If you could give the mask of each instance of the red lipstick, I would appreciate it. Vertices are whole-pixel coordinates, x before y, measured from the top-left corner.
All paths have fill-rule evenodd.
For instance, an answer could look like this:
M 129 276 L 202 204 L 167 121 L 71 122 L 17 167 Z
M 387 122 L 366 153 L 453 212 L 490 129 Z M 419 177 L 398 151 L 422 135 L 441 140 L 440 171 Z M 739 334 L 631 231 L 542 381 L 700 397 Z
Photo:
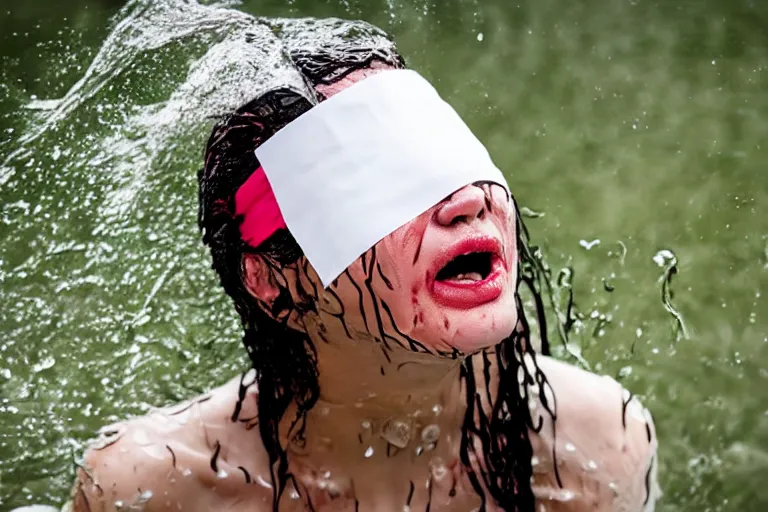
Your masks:
M 449 247 L 433 264 L 427 278 L 427 287 L 436 302 L 450 308 L 466 310 L 482 305 L 497 299 L 503 291 L 507 271 L 502 254 L 501 243 L 494 238 L 484 235 L 475 235 L 461 240 Z

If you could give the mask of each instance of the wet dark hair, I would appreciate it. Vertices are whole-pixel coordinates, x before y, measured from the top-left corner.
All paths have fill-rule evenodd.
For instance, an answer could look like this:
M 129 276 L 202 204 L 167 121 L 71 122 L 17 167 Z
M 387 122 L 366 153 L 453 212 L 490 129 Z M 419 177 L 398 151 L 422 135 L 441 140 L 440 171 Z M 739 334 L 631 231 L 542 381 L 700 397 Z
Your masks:
M 278 425 L 292 402 L 298 409 L 292 424 L 302 433 L 306 414 L 315 404 L 319 395 L 318 374 L 315 349 L 308 336 L 286 326 L 287 312 L 307 313 L 315 308 L 312 296 L 295 303 L 285 288 L 271 306 L 271 317 L 244 286 L 243 256 L 248 253 L 260 254 L 273 270 L 279 271 L 302 264 L 302 251 L 287 229 L 277 231 L 255 249 L 242 241 L 239 229 L 242 219 L 235 215 L 234 193 L 260 165 L 253 151 L 277 131 L 324 99 L 316 86 L 334 83 L 356 70 L 370 67 L 375 61 L 396 68 L 404 68 L 404 61 L 384 33 L 365 23 L 347 23 L 344 37 L 333 39 L 333 45 L 293 46 L 286 42 L 286 50 L 292 63 L 316 94 L 314 99 L 288 87 L 276 88 L 252 101 L 215 125 L 207 145 L 204 168 L 199 172 L 199 221 L 204 243 L 210 248 L 213 265 L 227 294 L 232 298 L 244 329 L 243 341 L 257 375 L 259 389 L 258 408 L 260 434 L 271 464 L 274 493 L 273 507 L 276 511 L 289 478 L 287 455 L 279 440 Z M 554 420 L 555 406 L 546 402 L 546 378 L 538 368 L 530 341 L 530 331 L 518 297 L 518 325 L 514 333 L 500 344 L 492 355 L 499 370 L 498 388 L 492 391 L 486 379 L 484 391 L 479 390 L 472 358 L 464 358 L 461 373 L 468 394 L 460 456 L 475 490 L 485 504 L 485 487 L 498 505 L 509 511 L 533 511 L 531 446 L 527 431 L 541 429 L 541 421 L 534 421 L 529 408 L 529 391 L 533 385 L 539 389 L 536 395 Z M 534 283 L 536 270 L 541 267 L 527 244 L 525 228 L 520 224 L 521 277 Z M 492 413 L 486 417 L 480 404 L 486 398 L 493 404 Z M 476 454 L 473 439 L 480 439 L 483 453 Z M 539 322 L 543 322 L 543 304 L 537 299 Z M 481 461 L 479 468 L 473 468 L 470 461 L 473 454 Z M 534 365 L 524 365 L 524 354 L 530 354 Z M 546 328 L 542 328 L 544 343 L 546 348 Z

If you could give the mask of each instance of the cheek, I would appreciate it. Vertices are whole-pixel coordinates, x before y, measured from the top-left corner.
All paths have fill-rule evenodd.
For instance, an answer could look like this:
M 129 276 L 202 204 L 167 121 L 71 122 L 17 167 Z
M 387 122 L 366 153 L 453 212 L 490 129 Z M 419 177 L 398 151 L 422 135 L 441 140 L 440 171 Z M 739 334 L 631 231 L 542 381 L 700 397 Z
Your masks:
M 451 311 L 444 314 L 448 327 L 441 326 L 440 332 L 441 336 L 439 341 L 466 353 L 471 353 L 481 349 L 493 346 L 509 336 L 514 331 L 517 321 L 516 303 L 514 293 L 510 291 L 492 305 L 464 312 Z
M 510 204 L 504 203 L 496 209 L 494 217 L 494 222 L 502 236 L 505 251 L 506 251 L 507 260 L 510 264 L 510 271 L 517 261 L 517 220 L 514 209 Z
M 398 229 L 380 241 L 376 246 L 377 258 L 381 271 L 389 282 L 388 293 L 397 295 L 400 299 L 407 298 L 406 302 L 410 305 L 413 294 L 418 292 L 418 288 L 424 280 L 423 258 L 421 258 L 423 238 L 430 217 L 428 211 Z
M 398 239 L 390 239 L 382 241 L 379 246 L 377 266 L 372 284 L 377 297 L 386 304 L 397 324 L 406 328 L 413 323 L 413 317 L 420 304 L 419 296 L 420 292 L 420 285 L 415 272 L 411 254 L 406 250 L 397 250 L 404 245 Z

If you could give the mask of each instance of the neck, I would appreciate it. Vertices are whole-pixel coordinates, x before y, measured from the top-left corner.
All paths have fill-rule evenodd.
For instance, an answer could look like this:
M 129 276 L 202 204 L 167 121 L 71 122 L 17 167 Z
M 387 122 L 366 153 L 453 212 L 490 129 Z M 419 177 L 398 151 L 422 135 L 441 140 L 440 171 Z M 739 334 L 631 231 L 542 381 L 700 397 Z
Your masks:
M 371 340 L 346 340 L 336 343 L 325 343 L 318 347 L 318 365 L 321 401 L 332 406 L 351 407 L 364 411 L 400 414 L 413 414 L 425 407 L 430 409 L 434 406 L 445 406 L 457 397 L 461 360 L 438 357 L 431 354 L 415 353 L 392 343 L 388 346 Z
M 315 336 L 312 329 L 308 329 L 317 353 L 318 377 L 320 393 L 318 402 L 308 414 L 302 442 L 298 442 L 288 429 L 295 418 L 295 412 L 289 410 L 280 426 L 291 458 L 315 469 L 332 466 L 338 471 L 354 473 L 356 467 L 366 461 L 379 460 L 378 467 L 385 471 L 400 461 L 412 463 L 415 455 L 426 467 L 434 460 L 450 461 L 457 456 L 466 407 L 465 390 L 460 376 L 462 360 L 414 352 L 393 343 L 387 346 L 362 334 L 351 338 L 345 335 L 331 336 L 326 332 L 321 336 Z

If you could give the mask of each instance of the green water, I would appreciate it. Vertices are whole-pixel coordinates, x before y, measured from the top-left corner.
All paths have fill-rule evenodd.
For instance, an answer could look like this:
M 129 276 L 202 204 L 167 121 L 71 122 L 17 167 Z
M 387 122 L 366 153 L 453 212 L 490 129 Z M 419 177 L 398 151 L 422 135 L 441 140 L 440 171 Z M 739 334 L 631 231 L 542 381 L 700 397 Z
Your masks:
M 654 414 L 661 443 L 661 482 L 665 492 L 659 511 L 768 511 L 768 6 L 764 1 L 529 0 L 520 4 L 506 0 L 248 0 L 231 8 L 262 16 L 334 16 L 365 19 L 393 33 L 410 66 L 427 75 L 464 116 L 505 171 L 521 204 L 545 215 L 528 221 L 534 242 L 542 246 L 553 269 L 572 268 L 576 305 L 583 316 L 573 336 L 574 346 L 595 370 L 616 376 L 642 397 Z M 61 504 L 67 496 L 76 458 L 98 425 L 197 393 L 232 376 L 246 364 L 233 311 L 217 285 L 196 229 L 196 174 L 208 130 L 206 122 L 187 122 L 182 110 L 162 110 L 177 99 L 189 67 L 224 36 L 212 29 L 191 30 L 187 36 L 151 47 L 127 26 L 106 56 L 100 49 L 124 16 L 144 16 L 136 5 L 121 12 L 122 1 L 4 0 L 0 14 L 0 511 L 31 503 Z M 664 249 L 678 257 L 670 304 L 682 315 L 684 331 L 663 306 L 661 280 L 671 266 Z M 40 102 L 63 97 L 83 77 L 95 57 L 98 64 L 63 104 Z M 158 24 L 156 38 L 171 29 Z

